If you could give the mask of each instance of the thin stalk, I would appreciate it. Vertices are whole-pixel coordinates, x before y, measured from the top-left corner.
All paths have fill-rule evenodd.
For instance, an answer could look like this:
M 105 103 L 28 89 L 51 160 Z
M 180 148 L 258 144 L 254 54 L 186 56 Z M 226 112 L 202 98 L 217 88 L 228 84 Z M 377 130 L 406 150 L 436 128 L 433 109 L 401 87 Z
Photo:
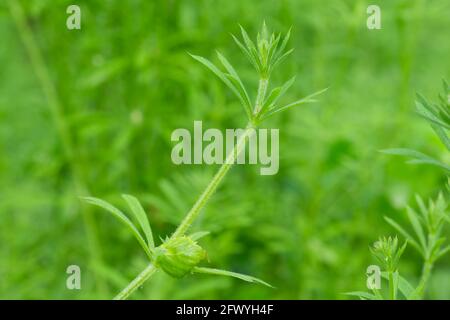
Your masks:
M 137 289 L 142 286 L 144 282 L 150 278 L 157 270 L 157 269 L 153 264 L 149 264 L 137 277 L 133 280 L 118 294 L 112 299 L 115 300 L 124 300 Z
M 183 220 L 172 235 L 171 238 L 183 235 L 187 231 L 198 216 L 200 214 L 201 210 L 207 203 L 218 187 L 220 183 L 233 165 L 239 154 L 245 145 L 246 140 L 257 126 L 250 120 L 244 132 L 239 138 L 238 142 L 233 147 L 232 151 L 228 154 L 226 159 L 212 179 Z M 158 269 L 151 264 L 143 271 L 124 289 L 113 299 L 125 299 L 147 280 L 157 270 Z M 268 83 L 268 79 L 261 78 L 259 82 L 257 98 L 255 104 L 255 111 L 258 109 L 258 105 L 262 105 L 262 102 L 266 94 Z
M 431 275 L 434 260 L 432 256 L 431 249 L 436 241 L 438 237 L 434 231 L 435 230 L 430 230 L 430 232 L 428 242 L 428 247 L 425 252 L 424 264 L 423 264 L 421 276 L 418 287 L 417 288 L 417 295 L 422 299 L 425 293 L 425 288 L 428 281 Z
M 232 150 L 228 155 L 224 164 L 220 168 L 193 206 L 171 237 L 172 238 L 182 235 L 186 232 L 200 213 L 202 208 L 203 208 L 214 193 L 218 186 L 234 163 L 237 157 L 245 144 L 246 139 L 254 129 L 253 124 L 248 124 L 245 130 Z M 152 263 L 146 268 L 120 292 L 113 300 L 124 300 L 137 289 L 158 270 Z
M 181 223 L 172 235 L 172 238 L 182 235 L 186 232 L 200 213 L 201 210 L 212 196 L 222 180 L 233 165 L 237 157 L 245 144 L 246 138 L 250 135 L 254 128 L 250 123 L 230 153 L 227 157 L 225 163 L 220 168 L 193 206 Z M 118 295 L 114 297 L 114 300 L 124 300 L 137 289 L 144 284 L 144 282 L 154 274 L 158 270 L 153 264 L 149 264 L 146 268 L 123 289 Z
M 203 208 L 214 193 L 218 186 L 234 163 L 237 157 L 245 144 L 246 139 L 254 129 L 253 125 L 249 124 L 230 153 L 227 157 L 225 163 L 220 168 L 193 206 L 171 237 L 173 238 L 184 234 L 189 228 L 200 213 L 202 208 Z M 138 288 L 158 270 L 152 263 L 146 268 L 122 290 L 113 300 L 124 300 Z
M 245 132 L 242 135 L 237 143 L 233 148 L 232 152 L 228 155 L 225 162 L 210 182 L 199 198 L 178 227 L 172 236 L 172 238 L 184 234 L 199 214 L 201 210 L 206 204 L 217 188 L 220 183 L 234 163 L 238 155 L 242 150 L 242 148 L 245 144 L 246 139 L 255 128 L 255 126 L 251 121 L 247 124 Z M 254 111 L 256 115 L 258 113 L 262 106 L 267 90 L 269 80 L 266 78 L 260 78 L 258 88 Z
M 394 279 L 393 272 L 389 271 L 388 273 L 388 277 L 390 293 L 390 299 L 392 300 L 396 300 L 396 289 L 394 283 Z
M 251 134 L 255 127 L 250 123 L 249 123 L 233 149 L 227 157 L 225 162 L 220 168 L 193 206 L 184 219 L 173 234 L 172 238 L 183 235 L 192 224 L 208 201 L 214 193 L 218 186 L 234 163 L 237 157 L 242 150 L 245 143 L 246 138 Z
M 432 269 L 433 269 L 433 263 L 427 259 L 424 264 L 422 270 L 421 278 L 417 289 L 418 296 L 422 298 L 424 296 L 425 290 L 426 285 L 430 277 Z
M 26 17 L 22 8 L 19 2 L 14 0 L 9 0 L 8 2 L 11 14 L 30 60 L 35 73 L 44 93 L 54 123 L 66 158 L 72 171 L 73 181 L 75 189 L 78 194 L 89 194 L 88 189 L 84 180 L 82 170 L 76 156 L 76 152 L 58 95 L 52 81 L 48 70 L 35 39 L 33 38 L 32 31 L 26 21 Z M 90 254 L 92 262 L 102 263 L 102 258 L 101 249 L 98 241 L 96 224 L 91 212 L 84 209 L 82 212 L 89 245 Z M 103 292 L 104 286 L 100 277 L 97 275 L 100 291 Z

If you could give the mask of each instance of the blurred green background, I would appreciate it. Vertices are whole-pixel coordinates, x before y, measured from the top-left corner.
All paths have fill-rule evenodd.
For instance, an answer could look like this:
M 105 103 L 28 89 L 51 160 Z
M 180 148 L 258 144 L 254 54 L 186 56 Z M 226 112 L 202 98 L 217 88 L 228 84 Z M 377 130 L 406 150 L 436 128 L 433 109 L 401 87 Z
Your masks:
M 280 128 L 280 172 L 273 176 L 260 176 L 258 166 L 235 166 L 195 226 L 195 230 L 211 230 L 211 234 L 200 242 L 208 252 L 209 266 L 250 274 L 270 282 L 276 290 L 227 278 L 196 274 L 177 281 L 159 272 L 133 298 L 158 299 L 346 299 L 345 292 L 365 289 L 367 265 L 376 263 L 367 249 L 380 235 L 394 235 L 394 231 L 384 222 L 383 215 L 402 220 L 406 204 L 414 205 L 414 194 L 434 198 L 446 181 L 445 175 L 435 167 L 407 165 L 404 159 L 380 154 L 378 150 L 391 147 L 410 147 L 440 158 L 448 156 L 428 125 L 414 114 L 414 98 L 416 91 L 434 100 L 440 89 L 442 78 L 450 79 L 449 0 L 365 0 L 195 1 L 103 1 L 8 0 L 0 3 L 0 207 L 0 299 L 110 299 L 146 266 L 146 257 L 130 233 L 109 214 L 81 203 L 77 196 L 91 194 L 125 208 L 119 194 L 132 193 L 145 205 L 157 239 L 171 233 L 215 172 L 218 166 L 196 165 L 175 166 L 171 161 L 171 132 L 178 127 L 192 128 L 194 120 L 203 120 L 204 127 L 233 128 L 245 126 L 245 116 L 237 100 L 218 79 L 186 53 L 199 54 L 215 61 L 216 48 L 230 59 L 251 91 L 256 90 L 257 78 L 229 34 L 238 34 L 241 23 L 253 37 L 264 19 L 271 30 L 285 32 L 292 26 L 291 46 L 296 50 L 274 73 L 272 83 L 278 85 L 297 74 L 297 80 L 285 101 L 297 98 L 331 85 L 320 101 L 282 114 L 263 124 L 269 128 Z M 450 256 L 446 256 L 435 267 L 427 297 L 450 299 Z M 415 285 L 420 273 L 421 259 L 410 247 L 401 262 L 400 272 Z M 77 3 L 82 9 L 82 30 L 66 30 L 66 7 Z M 81 266 L 82 290 L 66 290 L 66 267 L 72 264 Z M 367 30 L 367 5 L 378 4 L 382 11 L 382 30 Z M 10 13 L 18 5 L 23 9 L 25 26 Z M 34 40 L 24 42 L 29 27 Z

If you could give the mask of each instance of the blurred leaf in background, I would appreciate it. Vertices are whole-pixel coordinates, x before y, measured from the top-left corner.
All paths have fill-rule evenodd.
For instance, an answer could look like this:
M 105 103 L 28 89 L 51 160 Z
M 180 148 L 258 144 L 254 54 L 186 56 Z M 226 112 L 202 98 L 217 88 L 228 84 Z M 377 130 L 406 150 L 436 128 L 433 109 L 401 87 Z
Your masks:
M 212 230 L 202 243 L 214 265 L 246 274 L 256 274 L 277 288 L 273 290 L 227 278 L 213 278 L 201 275 L 176 281 L 160 273 L 137 294 L 135 298 L 184 299 L 315 299 L 346 299 L 342 292 L 365 290 L 365 270 L 373 261 L 367 248 L 380 235 L 391 231 L 382 216 L 399 217 L 416 192 L 424 198 L 435 197 L 446 180 L 444 172 L 431 166 L 407 166 L 401 158 L 385 156 L 376 151 L 401 145 L 442 159 L 447 152 L 429 126 L 414 114 L 415 91 L 427 97 L 436 96 L 441 78 L 450 78 L 448 0 L 381 0 L 382 30 L 366 29 L 368 0 L 188 1 L 77 1 L 82 11 L 82 30 L 66 30 L 66 9 L 72 1 L 13 1 L 21 7 L 53 89 L 74 151 L 72 163 L 65 154 L 62 136 L 51 110 L 49 101 L 23 40 L 23 32 L 11 13 L 9 1 L 0 3 L 0 58 L 3 62 L 0 81 L 0 298 L 14 299 L 63 298 L 110 298 L 146 265 L 146 256 L 134 244 L 134 239 L 120 224 L 95 209 L 88 212 L 96 227 L 91 233 L 101 245 L 94 260 L 84 217 L 87 208 L 79 203 L 77 184 L 81 181 L 90 193 L 121 207 L 120 193 L 137 195 L 149 216 L 155 238 L 171 233 L 216 169 L 213 165 L 177 166 L 172 163 L 170 133 L 177 128 L 191 128 L 194 120 L 202 120 L 207 128 L 235 128 L 244 126 L 236 115 L 242 112 L 240 104 L 219 81 L 214 79 L 186 53 L 190 51 L 213 60 L 214 47 L 227 56 L 246 84 L 256 83 L 250 65 L 233 42 L 230 33 L 239 34 L 239 23 L 254 35 L 264 19 L 274 31 L 286 33 L 292 25 L 290 46 L 297 49 L 272 75 L 274 86 L 294 73 L 299 75 L 282 103 L 332 85 L 316 105 L 268 119 L 266 127 L 280 128 L 280 169 L 277 175 L 260 177 L 257 166 L 235 166 L 192 231 Z M 450 299 L 448 285 L 450 260 L 447 255 L 436 265 L 429 290 L 429 298 Z M 401 272 L 409 279 L 420 273 L 420 256 L 407 250 L 401 260 Z M 82 274 L 82 291 L 66 289 L 67 265 L 79 264 Z

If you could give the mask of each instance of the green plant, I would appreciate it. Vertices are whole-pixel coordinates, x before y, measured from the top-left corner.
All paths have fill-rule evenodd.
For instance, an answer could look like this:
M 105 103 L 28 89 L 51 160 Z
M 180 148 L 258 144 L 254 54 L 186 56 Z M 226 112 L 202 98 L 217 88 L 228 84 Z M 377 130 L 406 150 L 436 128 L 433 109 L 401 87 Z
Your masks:
M 447 132 L 450 128 L 450 87 L 447 82 L 443 79 L 443 91 L 439 96 L 439 100 L 436 104 L 430 102 L 420 94 L 417 95 L 416 106 L 416 111 L 418 115 L 427 120 L 448 151 L 450 151 L 450 141 Z M 444 169 L 447 174 L 450 172 L 450 166 L 445 163 L 423 153 L 415 150 L 403 148 L 391 149 L 383 150 L 384 153 L 409 157 L 410 158 L 409 163 L 426 164 L 430 164 Z
M 450 250 L 450 245 L 444 246 L 446 239 L 443 235 L 443 231 L 444 223 L 449 221 L 450 217 L 448 214 L 448 205 L 445 200 L 442 192 L 435 201 L 429 200 L 428 208 L 419 196 L 416 197 L 420 213 L 419 215 L 413 208 L 407 207 L 406 211 L 409 222 L 414 232 L 414 236 L 398 223 L 391 218 L 385 217 L 386 221 L 405 237 L 410 244 L 419 252 L 423 259 L 423 265 L 421 277 L 419 284 L 416 289 L 411 294 L 408 298 L 422 298 L 424 294 L 425 288 L 428 281 L 435 262 Z
M 150 260 L 150 264 L 114 298 L 118 299 L 125 299 L 139 287 L 159 269 L 174 277 L 179 278 L 191 273 L 203 273 L 229 276 L 251 282 L 255 282 L 270 286 L 267 283 L 253 277 L 223 270 L 201 267 L 197 266 L 205 259 L 206 251 L 196 242 L 202 237 L 209 233 L 203 232 L 186 235 L 187 232 L 219 185 L 235 161 L 250 133 L 263 121 L 273 115 L 299 105 L 310 102 L 315 102 L 314 97 L 325 91 L 326 89 L 317 92 L 297 101 L 284 105 L 279 104 L 280 99 L 295 81 L 294 77 L 281 86 L 274 88 L 268 93 L 270 75 L 275 67 L 293 51 L 291 50 L 285 51 L 290 35 L 290 31 L 283 39 L 281 35 L 270 34 L 264 22 L 261 31 L 257 36 L 256 45 L 249 37 L 246 31 L 241 27 L 243 43 L 233 36 L 234 40 L 257 71 L 259 78 L 259 83 L 254 104 L 252 104 L 249 94 L 236 71 L 226 58 L 218 52 L 217 55 L 226 72 L 222 71 L 210 61 L 200 56 L 190 55 L 209 69 L 237 96 L 244 108 L 248 121 L 245 132 L 239 139 L 233 150 L 228 154 L 225 162 L 220 168 L 172 235 L 164 240 L 161 245 L 156 246 L 153 237 L 152 231 L 144 210 L 137 199 L 128 195 L 123 195 L 145 236 L 142 236 L 138 228 L 120 210 L 103 200 L 91 197 L 83 197 L 86 202 L 100 207 L 110 212 L 130 229 Z
M 415 292 L 415 297 L 423 297 L 426 284 L 430 276 L 435 261 L 450 250 L 450 246 L 443 248 L 443 244 L 447 238 L 442 236 L 444 222 L 449 220 L 447 209 L 446 193 L 440 193 L 436 201 L 429 201 L 428 208 L 419 196 L 416 197 L 421 215 L 417 214 L 414 210 L 408 207 L 407 210 L 408 218 L 412 226 L 416 236 L 414 238 L 392 219 L 385 217 L 388 223 L 404 236 L 422 256 L 424 260 L 423 270 L 420 282 Z M 416 108 L 418 115 L 427 120 L 437 135 L 448 151 L 450 151 L 450 140 L 447 133 L 450 127 L 450 87 L 447 82 L 443 79 L 443 92 L 438 96 L 439 100 L 436 104 L 430 102 L 420 94 L 417 95 Z M 410 163 L 417 163 L 430 164 L 444 169 L 447 175 L 450 171 L 450 165 L 417 151 L 409 149 L 387 149 L 385 153 L 407 156 L 411 158 Z
M 371 251 L 375 258 L 379 261 L 383 268 L 382 277 L 388 280 L 389 293 L 388 297 L 393 300 L 398 298 L 397 292 L 400 291 L 405 299 L 419 299 L 423 298 L 426 286 L 431 274 L 434 265 L 437 260 L 450 251 L 450 245 L 445 245 L 446 239 L 443 235 L 443 230 L 445 222 L 450 222 L 450 216 L 448 212 L 448 206 L 442 194 L 440 194 L 435 202 L 430 200 L 428 207 L 419 196 L 417 199 L 420 214 L 408 206 L 406 211 L 409 222 L 414 233 L 408 232 L 407 228 L 388 217 L 384 219 L 407 240 L 399 249 L 397 237 L 393 238 L 381 238 L 374 245 Z M 405 278 L 401 277 L 398 270 L 398 263 L 408 243 L 419 252 L 423 259 L 422 273 L 418 285 L 415 287 L 408 282 Z M 372 293 L 362 292 L 350 292 L 349 294 L 365 299 L 384 299 L 382 292 L 376 289 L 372 289 Z
M 447 193 L 441 192 L 435 201 L 429 200 L 428 207 L 420 197 L 416 196 L 419 212 L 409 207 L 406 208 L 407 217 L 413 232 L 406 231 L 408 229 L 389 217 L 385 217 L 386 221 L 407 240 L 402 248 L 397 252 L 397 239 L 383 239 L 376 243 L 372 252 L 383 265 L 386 271 L 383 276 L 389 280 L 389 299 L 397 299 L 397 290 L 400 290 L 406 299 L 422 299 L 435 262 L 444 255 L 450 251 L 450 245 L 445 246 L 446 238 L 443 234 L 445 222 L 450 222 L 450 217 L 448 210 Z M 428 121 L 435 132 L 446 147 L 450 152 L 450 141 L 446 132 L 450 127 L 450 88 L 446 81 L 443 81 L 443 93 L 439 95 L 439 103 L 431 103 L 419 94 L 416 103 L 416 110 L 419 115 Z M 423 259 L 422 271 L 419 283 L 415 288 L 405 279 L 398 274 L 397 266 L 400 257 L 406 247 L 406 243 L 410 243 L 413 248 L 420 254 Z M 398 148 L 384 150 L 385 153 L 410 157 L 409 163 L 431 164 L 444 169 L 447 174 L 450 168 L 447 164 L 415 150 Z M 372 290 L 373 294 L 362 292 L 354 292 L 348 293 L 364 299 L 383 299 L 382 294 L 377 290 Z
M 372 254 L 378 261 L 381 265 L 383 269 L 381 276 L 388 281 L 388 299 L 393 300 L 397 299 L 399 289 L 403 293 L 405 292 L 405 288 L 409 288 L 409 284 L 399 275 L 398 266 L 400 258 L 407 246 L 407 241 L 399 248 L 397 237 L 380 237 L 379 240 L 374 243 L 372 247 L 369 248 Z M 348 295 L 355 296 L 365 300 L 380 300 L 384 299 L 383 294 L 379 288 L 371 288 L 372 293 L 366 292 L 349 292 Z
M 394 300 L 397 296 L 398 285 L 398 279 L 399 275 L 398 270 L 398 265 L 400 258 L 407 246 L 407 242 L 405 242 L 403 246 L 399 248 L 398 245 L 398 241 L 397 237 L 393 238 L 390 237 L 386 238 L 384 237 L 375 242 L 371 250 L 372 254 L 376 257 L 383 266 L 388 278 L 389 284 L 389 295 L 390 299 Z

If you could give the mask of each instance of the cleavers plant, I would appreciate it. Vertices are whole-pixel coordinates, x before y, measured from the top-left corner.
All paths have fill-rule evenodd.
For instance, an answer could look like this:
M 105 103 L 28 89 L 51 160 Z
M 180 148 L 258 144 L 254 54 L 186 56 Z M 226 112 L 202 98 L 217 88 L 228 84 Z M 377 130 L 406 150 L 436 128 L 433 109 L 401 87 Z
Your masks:
M 421 197 L 416 196 L 418 211 L 407 206 L 406 213 L 410 226 L 406 227 L 390 218 L 385 216 L 386 221 L 407 240 L 399 250 L 397 238 L 383 238 L 378 241 L 371 250 L 373 254 L 381 263 L 384 269 L 381 276 L 389 281 L 389 299 L 398 299 L 397 291 L 400 291 L 405 299 L 424 299 L 426 286 L 430 278 L 432 270 L 436 261 L 450 251 L 450 244 L 446 243 L 444 232 L 445 222 L 450 223 L 450 217 L 448 205 L 448 196 L 449 184 L 447 189 L 439 193 L 436 200 L 429 200 L 428 206 Z M 419 94 L 416 103 L 416 112 L 423 118 L 427 120 L 448 151 L 450 151 L 450 142 L 447 132 L 450 128 L 450 88 L 447 82 L 443 80 L 443 93 L 439 95 L 439 103 L 431 103 Z M 415 288 L 408 281 L 399 275 L 398 268 L 399 259 L 408 242 L 421 256 L 423 260 L 422 270 L 419 282 Z M 412 158 L 408 163 L 429 164 L 442 168 L 447 175 L 450 170 L 450 165 L 413 149 L 386 149 L 383 153 L 405 156 Z M 372 293 L 362 292 L 354 292 L 348 293 L 364 299 L 384 299 L 380 290 L 372 289 Z M 412 228 L 412 232 L 407 230 Z
M 208 234 L 208 232 L 187 233 L 189 229 L 232 166 L 250 134 L 262 121 L 278 113 L 302 104 L 316 101 L 315 97 L 327 89 L 319 91 L 299 100 L 285 105 L 279 104 L 281 98 L 294 83 L 295 77 L 291 79 L 281 86 L 273 88 L 269 93 L 269 83 L 271 74 L 276 66 L 288 56 L 293 50 L 285 50 L 290 36 L 290 31 L 284 36 L 269 33 L 265 23 L 263 23 L 261 30 L 258 34 L 256 44 L 252 41 L 245 30 L 241 27 L 243 42 L 233 36 L 234 40 L 255 69 L 259 77 L 258 89 L 253 103 L 244 85 L 235 69 L 223 55 L 216 53 L 226 72 L 221 70 L 209 60 L 199 56 L 190 55 L 196 60 L 204 65 L 218 77 L 237 97 L 241 103 L 248 118 L 246 129 L 231 152 L 227 155 L 226 160 L 204 190 L 173 234 L 165 239 L 160 245 L 156 246 L 151 228 L 145 212 L 139 201 L 135 197 L 128 195 L 123 196 L 139 225 L 139 228 L 120 210 L 107 202 L 98 198 L 88 197 L 83 198 L 86 202 L 100 207 L 107 210 L 129 228 L 145 252 L 149 260 L 149 265 L 117 295 L 114 299 L 126 299 L 138 288 L 157 271 L 161 270 L 173 277 L 180 278 L 193 273 L 201 273 L 230 276 L 250 282 L 254 282 L 270 286 L 268 283 L 250 276 L 223 270 L 198 266 L 206 257 L 206 251 L 196 242 L 202 237 Z

